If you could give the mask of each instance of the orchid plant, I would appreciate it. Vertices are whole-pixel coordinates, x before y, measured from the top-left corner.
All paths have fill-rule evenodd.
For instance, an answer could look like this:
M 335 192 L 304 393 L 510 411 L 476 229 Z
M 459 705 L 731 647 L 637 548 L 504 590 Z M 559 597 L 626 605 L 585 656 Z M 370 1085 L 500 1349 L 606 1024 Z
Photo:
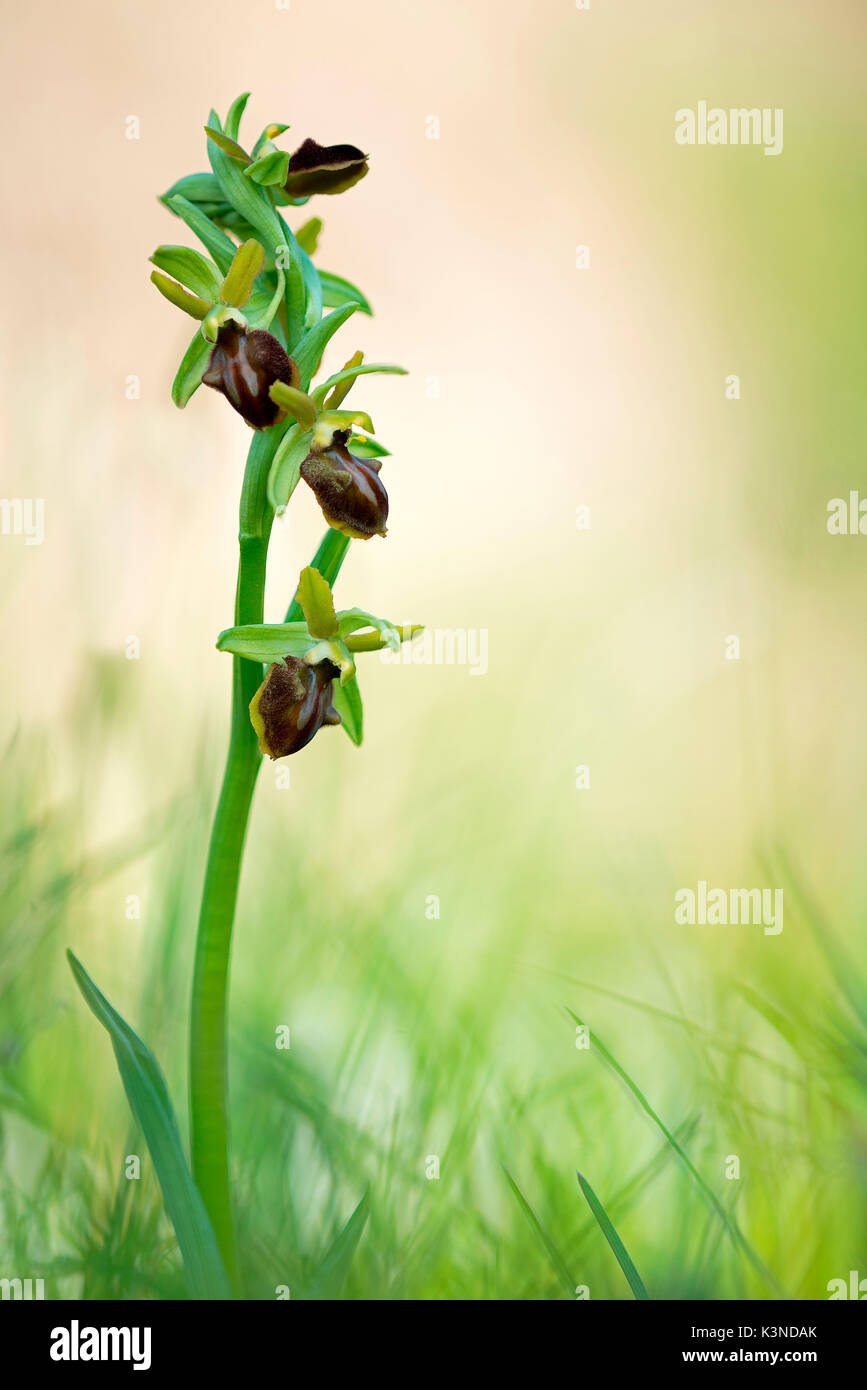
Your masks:
M 153 254 L 151 279 L 164 298 L 198 322 L 173 382 L 172 398 L 183 409 L 203 384 L 221 394 L 253 431 L 240 493 L 239 552 L 234 620 L 216 640 L 233 661 L 230 733 L 225 771 L 211 833 L 199 918 L 190 1021 L 190 1165 L 186 1160 L 164 1077 L 151 1051 L 106 1000 L 74 956 L 69 959 L 85 999 L 109 1032 L 130 1105 L 144 1132 L 178 1240 L 191 1297 L 241 1297 L 227 1119 L 227 1006 L 231 941 L 248 817 L 261 760 L 296 755 L 327 725 L 340 725 L 355 745 L 362 742 L 363 714 L 356 670 L 357 656 L 410 641 L 419 628 L 398 626 L 359 607 L 335 610 L 332 589 L 352 540 L 385 536 L 389 501 L 380 473 L 389 451 L 376 439 L 369 414 L 343 405 L 356 381 L 370 373 L 403 373 L 396 365 L 366 362 L 356 351 L 341 369 L 314 385 L 324 350 L 336 332 L 355 314 L 372 312 L 366 297 L 347 279 L 318 269 L 313 260 L 323 223 L 313 216 L 292 230 L 288 218 L 315 196 L 343 194 L 367 175 L 369 159 L 355 145 L 322 146 L 308 138 L 290 155 L 274 143 L 289 127 L 269 124 L 248 151 L 238 142 L 247 93 L 234 101 L 223 124 L 213 111 L 205 128 L 211 171 L 181 177 L 160 200 L 200 240 L 205 252 L 182 245 L 160 245 Z M 280 623 L 263 621 L 266 566 L 273 519 L 284 512 L 301 480 L 311 489 L 329 526 Z

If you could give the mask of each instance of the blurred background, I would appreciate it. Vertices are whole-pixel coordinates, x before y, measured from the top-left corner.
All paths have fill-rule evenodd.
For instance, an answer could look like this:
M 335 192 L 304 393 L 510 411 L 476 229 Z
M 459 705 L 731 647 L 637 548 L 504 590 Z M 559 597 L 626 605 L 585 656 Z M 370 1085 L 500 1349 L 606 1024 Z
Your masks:
M 272 120 L 292 123 L 281 144 L 352 142 L 371 152 L 371 174 L 355 188 L 288 216 L 324 218 L 316 263 L 361 285 L 376 316 L 352 318 L 327 351 L 332 371 L 355 351 L 408 366 L 411 376 L 366 378 L 352 392 L 388 448 L 389 538 L 352 546 L 336 589 L 338 604 L 487 638 L 487 671 L 460 664 L 362 665 L 365 745 L 328 729 L 300 756 L 261 770 L 235 936 L 231 1012 L 232 1118 L 247 1294 L 303 1286 L 369 1183 L 372 1213 L 344 1292 L 363 1299 L 541 1299 L 632 1296 L 575 1180 L 587 1176 L 655 1298 L 826 1298 L 828 1281 L 867 1271 L 867 988 L 864 963 L 865 537 L 828 534 L 827 502 L 867 486 L 864 452 L 864 9 L 853 0 L 627 3 L 347 0 L 48 5 L 7 6 L 2 494 L 45 501 L 44 543 L 0 536 L 3 629 L 0 994 L 0 1275 L 45 1278 L 47 1297 L 183 1297 L 176 1249 L 147 1157 L 138 1183 L 124 1178 L 125 1155 L 141 1153 L 107 1040 L 77 994 L 63 954 L 68 945 L 158 1056 L 185 1126 L 186 1020 L 198 894 L 228 725 L 230 663 L 213 645 L 233 613 L 237 496 L 250 432 L 215 393 L 202 391 L 179 413 L 168 392 L 191 328 L 147 283 L 156 244 L 195 241 L 156 199 L 180 176 L 208 168 L 203 122 L 249 88 L 242 141 Z M 784 150 L 677 145 L 673 113 L 699 103 L 784 110 Z M 784 889 L 784 930 L 676 924 L 673 894 L 698 884 Z M 272 538 L 266 617 L 279 620 L 323 529 L 313 497 L 301 488 Z M 291 1028 L 291 1051 L 274 1048 L 279 1025 Z M 583 1049 L 570 1010 L 592 1030 Z

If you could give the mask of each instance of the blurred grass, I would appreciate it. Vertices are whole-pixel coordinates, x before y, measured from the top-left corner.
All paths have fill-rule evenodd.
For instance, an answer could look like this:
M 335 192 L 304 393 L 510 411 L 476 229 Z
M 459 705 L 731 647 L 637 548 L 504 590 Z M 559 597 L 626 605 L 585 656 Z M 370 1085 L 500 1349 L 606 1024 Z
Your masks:
M 375 829 L 356 820 L 355 775 L 342 794 L 323 760 L 321 784 L 298 811 L 298 791 L 262 782 L 239 918 L 232 1016 L 232 1120 L 247 1296 L 272 1299 L 280 1285 L 303 1297 L 330 1246 L 369 1187 L 369 1218 L 345 1277 L 344 1297 L 375 1299 L 554 1299 L 586 1283 L 593 1298 L 624 1298 L 630 1293 L 574 1180 L 577 1167 L 591 1182 L 654 1298 L 768 1297 L 823 1298 L 827 1281 L 863 1261 L 867 1206 L 857 1174 L 864 1155 L 867 989 L 781 848 L 753 870 L 786 890 L 786 971 L 747 982 L 719 960 L 709 976 L 706 956 L 643 948 L 625 970 L 619 937 L 577 920 L 572 933 L 539 933 L 540 918 L 570 887 L 555 846 L 524 840 L 534 864 L 505 861 L 484 833 L 458 866 L 433 838 L 441 808 L 427 799 L 406 818 L 398 874 L 376 852 Z M 184 1297 L 177 1254 L 140 1135 L 133 1130 L 105 1039 L 80 1004 L 61 963 L 61 946 L 83 939 L 108 993 L 165 1063 L 178 1114 L 184 1117 L 185 1020 L 195 902 L 204 849 L 209 789 L 199 786 L 126 842 L 86 855 L 75 815 L 49 807 L 24 738 L 6 751 L 11 794 L 4 800 L 0 858 L 5 889 L 2 970 L 2 1210 L 0 1268 L 47 1279 L 48 1297 Z M 119 905 L 142 850 L 153 844 L 146 933 L 133 950 Z M 477 783 L 463 812 L 468 826 L 483 826 L 487 800 Z M 527 808 L 501 809 L 501 834 L 516 837 Z M 574 1016 L 590 1025 L 594 1047 L 576 1049 Z M 441 889 L 442 919 L 425 917 L 426 893 Z M 142 1154 L 142 1180 L 124 1178 L 124 1159 Z M 725 1230 L 734 1224 L 757 1254 L 753 1261 Z M 819 940 L 823 969 L 799 933 L 802 926 Z M 726 1159 L 739 1156 L 741 1179 L 725 1180 Z M 353 751 L 342 740 L 326 751 L 339 762 Z M 274 1046 L 281 1025 L 291 1028 L 291 1049 Z M 662 1135 L 636 1093 L 664 1120 Z

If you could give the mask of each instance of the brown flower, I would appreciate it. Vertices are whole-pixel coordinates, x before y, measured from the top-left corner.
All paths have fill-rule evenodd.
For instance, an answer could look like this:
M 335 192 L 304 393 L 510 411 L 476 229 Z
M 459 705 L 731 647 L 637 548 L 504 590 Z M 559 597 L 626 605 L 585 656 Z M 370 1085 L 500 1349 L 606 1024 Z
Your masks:
M 247 330 L 230 320 L 221 327 L 202 380 L 207 385 L 221 392 L 252 428 L 262 430 L 276 423 L 286 414 L 270 397 L 269 388 L 277 381 L 297 387 L 299 383 L 298 369 L 275 337 L 264 329 Z
M 385 536 L 389 506 L 387 492 L 378 474 L 381 465 L 378 459 L 363 460 L 351 454 L 347 448 L 348 432 L 334 431 L 329 447 L 312 449 L 299 468 L 301 476 L 314 492 L 326 520 L 331 527 L 352 538 L 367 539 L 377 534 Z
M 336 194 L 346 190 L 362 179 L 368 173 L 367 156 L 355 146 L 346 144 L 324 147 L 308 137 L 290 158 L 284 190 L 289 197 L 301 197 L 316 194 Z
M 265 679 L 250 703 L 250 717 L 263 754 L 275 759 L 293 754 L 307 745 L 324 724 L 341 724 L 340 716 L 333 706 L 333 680 L 340 673 L 328 659 L 312 666 L 293 656 L 287 656 L 284 664 L 276 663 L 270 667 Z

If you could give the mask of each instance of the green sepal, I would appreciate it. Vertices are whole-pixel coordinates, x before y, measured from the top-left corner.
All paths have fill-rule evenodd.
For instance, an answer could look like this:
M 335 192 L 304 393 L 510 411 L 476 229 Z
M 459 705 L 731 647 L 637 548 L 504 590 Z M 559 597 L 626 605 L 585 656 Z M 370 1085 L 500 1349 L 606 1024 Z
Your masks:
M 339 632 L 338 619 L 335 611 L 331 589 L 326 579 L 312 566 L 307 566 L 299 575 L 298 599 L 305 616 L 308 630 L 311 635 L 319 639 L 331 638 Z
M 212 348 L 210 343 L 206 341 L 199 329 L 193 337 L 177 371 L 171 390 L 172 399 L 177 408 L 184 408 L 200 385 L 209 360 Z
M 285 656 L 290 655 L 302 658 L 316 645 L 315 639 L 311 638 L 303 621 L 283 624 L 251 624 L 226 629 L 219 635 L 216 645 L 218 650 L 268 665 L 282 661 Z
M 319 273 L 322 286 L 323 302 L 326 307 L 338 307 L 348 302 L 355 302 L 362 312 L 369 315 L 373 315 L 373 310 L 367 298 L 353 283 L 342 277 L 320 269 Z
M 211 308 L 211 303 L 195 295 L 191 294 L 175 281 L 157 270 L 153 270 L 150 277 L 151 281 L 160 292 L 167 300 L 193 317 L 200 320 L 205 319 Z
M 332 698 L 334 706 L 341 717 L 341 725 L 353 744 L 360 747 L 363 737 L 363 707 L 357 678 L 354 674 L 348 680 L 333 687 L 333 694 Z
M 269 392 L 270 398 L 285 411 L 294 417 L 303 428 L 310 429 L 316 420 L 316 407 L 311 397 L 304 392 L 282 382 L 277 381 L 271 386 Z
M 281 187 L 285 182 L 290 155 L 286 151 L 272 150 L 262 155 L 245 169 L 245 176 L 253 180 L 261 186 L 269 187 L 274 186 Z
M 355 311 L 358 306 L 354 303 L 348 303 L 332 311 L 306 332 L 291 354 L 299 369 L 302 387 L 306 388 L 318 366 L 326 346 L 335 333 Z
M 209 302 L 213 302 L 220 297 L 221 277 L 217 266 L 209 259 L 194 249 L 179 245 L 163 244 L 158 247 L 150 258 L 151 263 L 174 278 L 191 291 Z
M 279 516 L 284 511 L 300 478 L 300 467 L 309 452 L 313 434 L 310 430 L 302 431 L 300 425 L 296 424 L 289 428 L 278 446 L 270 468 L 267 485 L 267 494 L 268 500 L 275 513 Z

